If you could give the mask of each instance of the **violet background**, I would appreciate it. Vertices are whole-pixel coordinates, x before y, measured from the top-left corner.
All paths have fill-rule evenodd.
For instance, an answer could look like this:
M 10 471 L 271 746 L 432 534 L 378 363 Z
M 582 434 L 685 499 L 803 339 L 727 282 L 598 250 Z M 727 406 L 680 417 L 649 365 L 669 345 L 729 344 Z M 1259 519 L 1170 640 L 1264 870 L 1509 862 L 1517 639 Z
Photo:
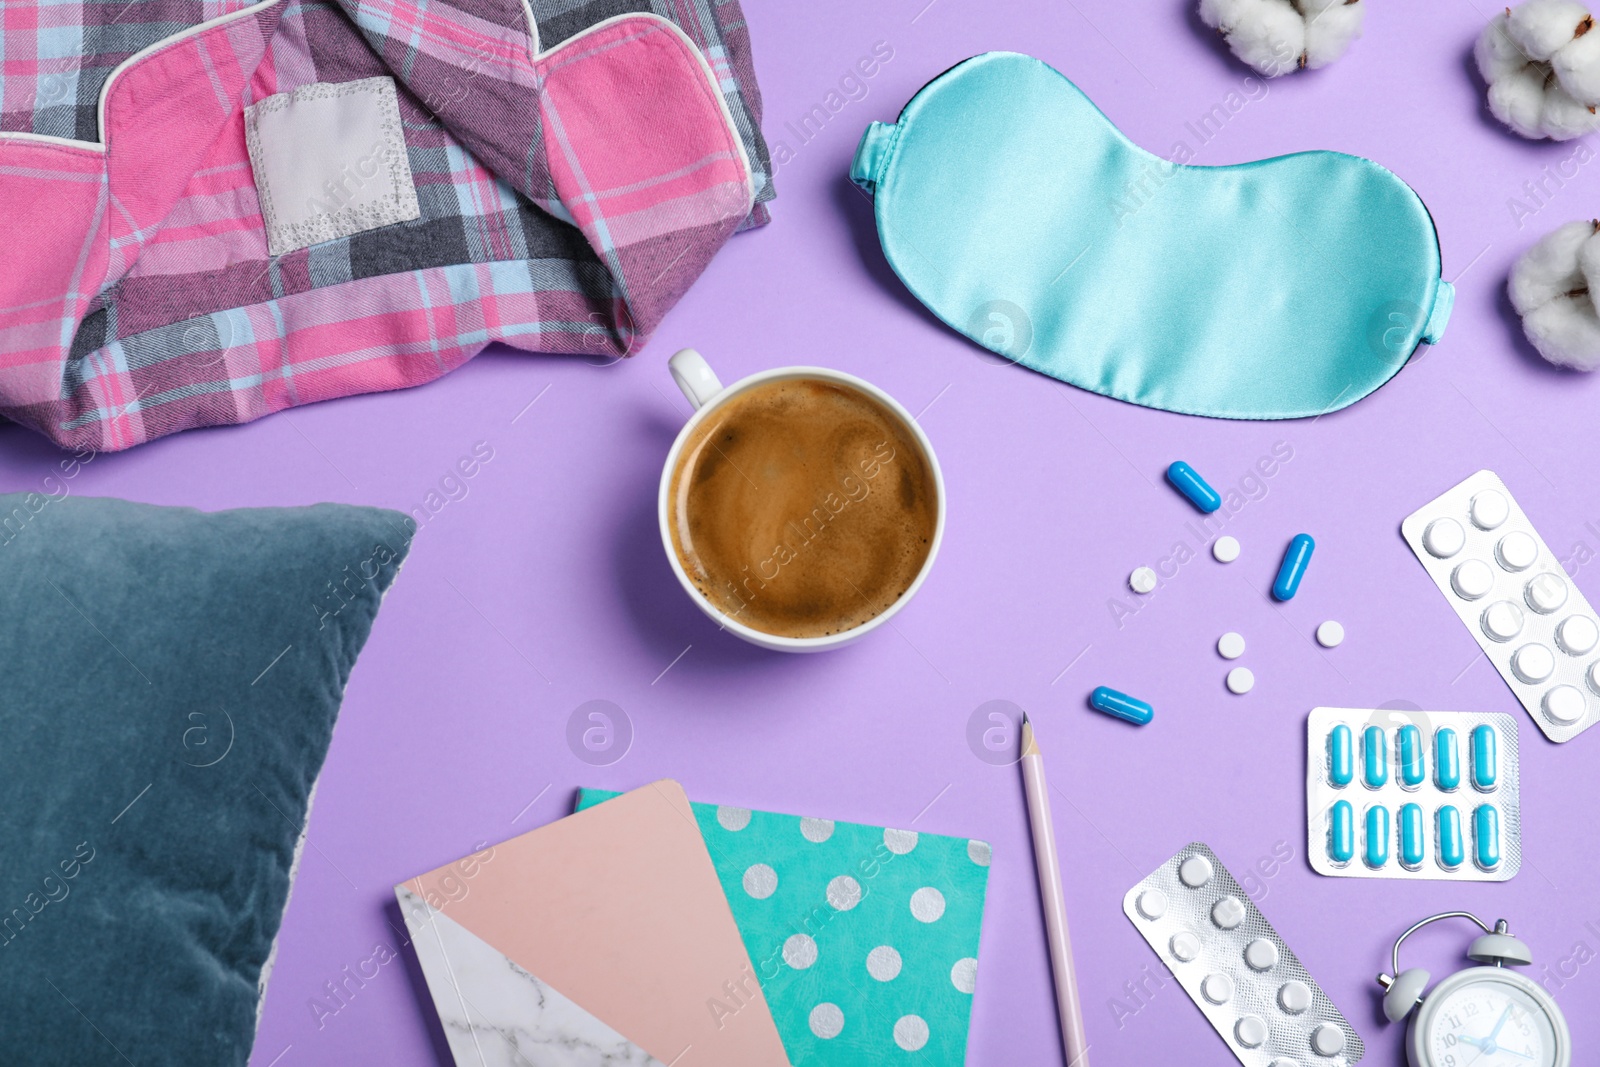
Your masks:
M 1497 5 L 1371 3 L 1364 35 L 1336 65 L 1263 84 L 1230 57 L 1184 2 L 903 0 L 746 1 L 772 144 L 788 143 L 771 227 L 734 238 L 641 355 L 613 366 L 492 351 L 426 388 L 318 404 L 236 428 L 191 432 L 92 462 L 73 491 L 210 509 L 336 500 L 414 509 L 480 440 L 495 456 L 422 530 L 354 673 L 321 785 L 252 1060 L 255 1065 L 447 1063 L 441 1036 L 408 949 L 321 1025 L 309 1003 L 341 970 L 399 942 L 392 884 L 567 813 L 578 785 L 624 789 L 670 775 L 696 799 L 989 839 L 995 848 L 968 1059 L 976 1065 L 1061 1062 L 1019 775 L 977 760 L 966 743 L 967 717 L 985 700 L 1008 698 L 1030 710 L 1046 755 L 1093 1062 L 1099 1067 L 1167 1062 L 1226 1066 L 1236 1060 L 1173 981 L 1140 1006 L 1123 989 L 1156 959 L 1120 911 L 1125 890 L 1191 839 L 1207 841 L 1240 877 L 1284 841 L 1296 858 L 1263 882 L 1258 904 L 1368 1042 L 1368 1064 L 1403 1063 L 1402 1028 L 1383 1024 L 1373 982 L 1398 931 L 1429 912 L 1461 907 L 1510 920 L 1552 978 L 1582 1060 L 1600 1046 L 1600 965 L 1572 960 L 1579 944 L 1600 951 L 1600 865 L 1595 849 L 1597 731 L 1560 748 L 1545 742 L 1398 536 L 1401 517 L 1480 467 L 1499 471 L 1557 553 L 1600 548 L 1600 488 L 1593 465 L 1598 381 L 1545 366 L 1522 340 L 1503 293 L 1510 262 L 1555 225 L 1600 212 L 1600 169 L 1588 148 L 1522 141 L 1487 116 L 1470 46 Z M 1176 416 L 1111 401 L 1001 363 L 936 323 L 900 286 L 880 257 L 867 201 L 843 177 L 863 125 L 891 118 L 918 87 L 962 58 L 991 48 L 1032 52 L 1069 76 L 1136 142 L 1166 156 L 1181 139 L 1208 165 L 1324 147 L 1373 157 L 1414 186 L 1434 214 L 1459 302 L 1445 339 L 1372 397 L 1322 419 L 1259 425 Z M 653 509 L 660 464 L 687 411 L 663 363 L 680 346 L 698 346 L 726 381 L 775 365 L 817 362 L 867 377 L 919 412 L 947 475 L 951 517 L 940 560 L 915 602 L 861 645 L 815 658 L 761 652 L 717 631 L 677 587 L 659 544 Z M 1334 880 L 1313 875 L 1304 859 L 1304 721 L 1313 705 L 1372 707 L 1397 699 L 1431 709 L 1513 711 L 1523 743 L 1524 870 L 1508 884 Z M 1226 490 L 1282 441 L 1294 456 L 1226 526 L 1245 549 L 1228 567 L 1201 551 L 1119 628 L 1108 607 L 1133 567 L 1169 556 L 1196 514 L 1160 477 L 1180 457 Z M 620 704 L 636 730 L 630 752 L 608 768 L 583 764 L 565 742 L 568 714 L 591 698 Z M 882 40 L 894 57 L 806 144 L 789 128 Z M 10 427 L 0 434 L 0 487 L 34 489 L 59 456 L 41 437 Z M 1284 543 L 1303 530 L 1319 544 L 1299 597 L 1279 606 L 1266 593 Z M 1414 938 L 1407 961 L 1443 975 L 1463 965 L 1469 929 L 1450 924 Z M 1085 696 L 1106 683 L 1151 700 L 1157 718 L 1141 730 L 1086 710 Z M 1257 687 L 1232 697 L 1213 643 L 1225 629 L 1244 633 Z M 1186 127 L 1234 91 L 1249 100 L 1207 144 Z M 1309 636 L 1328 617 L 1347 626 L 1345 644 L 1323 652 Z M 1534 200 L 1522 188 L 1565 162 L 1568 175 Z M 1600 586 L 1585 566 L 1576 581 L 1599 604 Z M 1538 211 L 1518 224 L 1508 199 Z

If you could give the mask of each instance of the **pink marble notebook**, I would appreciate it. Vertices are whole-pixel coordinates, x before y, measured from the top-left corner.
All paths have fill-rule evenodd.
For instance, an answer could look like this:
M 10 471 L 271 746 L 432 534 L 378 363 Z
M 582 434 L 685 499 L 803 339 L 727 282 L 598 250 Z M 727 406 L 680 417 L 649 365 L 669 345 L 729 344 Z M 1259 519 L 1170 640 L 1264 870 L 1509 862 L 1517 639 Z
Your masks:
M 396 886 L 397 897 L 458 1067 L 495 1067 L 531 1064 L 548 1067 L 788 1067 L 787 1057 L 688 801 L 678 783 L 665 779 L 489 848 Z M 739 1006 L 731 1015 L 707 1007 L 730 999 Z

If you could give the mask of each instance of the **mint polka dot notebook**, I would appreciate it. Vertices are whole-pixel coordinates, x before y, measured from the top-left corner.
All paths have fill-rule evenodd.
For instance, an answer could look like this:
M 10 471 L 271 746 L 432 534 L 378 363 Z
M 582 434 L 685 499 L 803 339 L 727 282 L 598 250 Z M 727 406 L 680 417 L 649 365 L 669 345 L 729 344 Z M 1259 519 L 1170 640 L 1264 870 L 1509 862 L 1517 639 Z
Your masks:
M 987 842 L 708 804 L 693 803 L 693 811 L 793 1067 L 876 1067 L 883 1064 L 956 1065 L 964 1063 L 990 855 Z M 715 1016 L 737 1013 L 742 1003 L 737 985 L 731 981 L 721 997 L 708 998 L 707 1010 Z M 620 794 L 608 791 L 581 789 L 576 810 L 583 810 Z

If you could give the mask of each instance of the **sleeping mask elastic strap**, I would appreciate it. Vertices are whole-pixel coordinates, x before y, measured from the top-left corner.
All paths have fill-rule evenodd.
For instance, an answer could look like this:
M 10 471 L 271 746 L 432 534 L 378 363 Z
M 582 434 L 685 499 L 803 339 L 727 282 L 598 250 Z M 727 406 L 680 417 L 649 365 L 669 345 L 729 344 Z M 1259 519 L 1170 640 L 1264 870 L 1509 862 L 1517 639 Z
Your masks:
M 857 148 L 850 177 L 875 196 L 877 230 L 887 260 L 912 293 L 945 323 L 1004 357 L 1087 390 L 1148 407 L 1215 417 L 1268 420 L 1317 415 L 1350 405 L 1391 379 L 1421 342 L 1436 343 L 1449 316 L 1455 290 L 1442 279 L 1438 238 L 1430 215 L 1416 194 L 1391 172 L 1364 158 L 1320 150 L 1230 166 L 1202 167 L 1164 160 L 1134 145 L 1064 76 L 1039 60 L 1012 53 L 986 53 L 954 67 L 917 92 L 894 125 L 872 122 Z

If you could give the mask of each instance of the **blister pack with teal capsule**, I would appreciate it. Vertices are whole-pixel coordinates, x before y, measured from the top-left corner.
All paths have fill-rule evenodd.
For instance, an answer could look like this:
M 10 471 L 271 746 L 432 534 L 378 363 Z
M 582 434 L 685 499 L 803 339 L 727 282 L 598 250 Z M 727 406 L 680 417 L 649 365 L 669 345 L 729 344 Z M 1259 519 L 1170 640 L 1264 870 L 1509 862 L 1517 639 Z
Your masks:
M 1158 157 L 1131 142 L 1074 84 L 1047 64 L 1025 55 L 996 52 L 976 56 L 945 72 L 914 95 L 894 124 L 871 123 L 856 150 L 850 177 L 874 197 L 878 235 L 888 262 L 914 295 L 946 324 L 1009 360 L 1093 392 L 1157 409 L 1221 418 L 1276 419 L 1315 416 L 1351 405 L 1393 378 L 1421 345 L 1441 338 L 1453 302 L 1454 290 L 1442 277 L 1438 235 L 1424 203 L 1399 177 L 1371 160 L 1325 150 L 1226 166 L 1197 166 Z
M 1327 877 L 1476 882 L 1507 881 L 1519 872 L 1523 853 L 1520 801 L 1520 743 L 1516 719 L 1507 713 L 1428 711 L 1392 703 L 1380 709 L 1314 708 L 1308 717 L 1306 767 L 1307 857 L 1313 870 Z

